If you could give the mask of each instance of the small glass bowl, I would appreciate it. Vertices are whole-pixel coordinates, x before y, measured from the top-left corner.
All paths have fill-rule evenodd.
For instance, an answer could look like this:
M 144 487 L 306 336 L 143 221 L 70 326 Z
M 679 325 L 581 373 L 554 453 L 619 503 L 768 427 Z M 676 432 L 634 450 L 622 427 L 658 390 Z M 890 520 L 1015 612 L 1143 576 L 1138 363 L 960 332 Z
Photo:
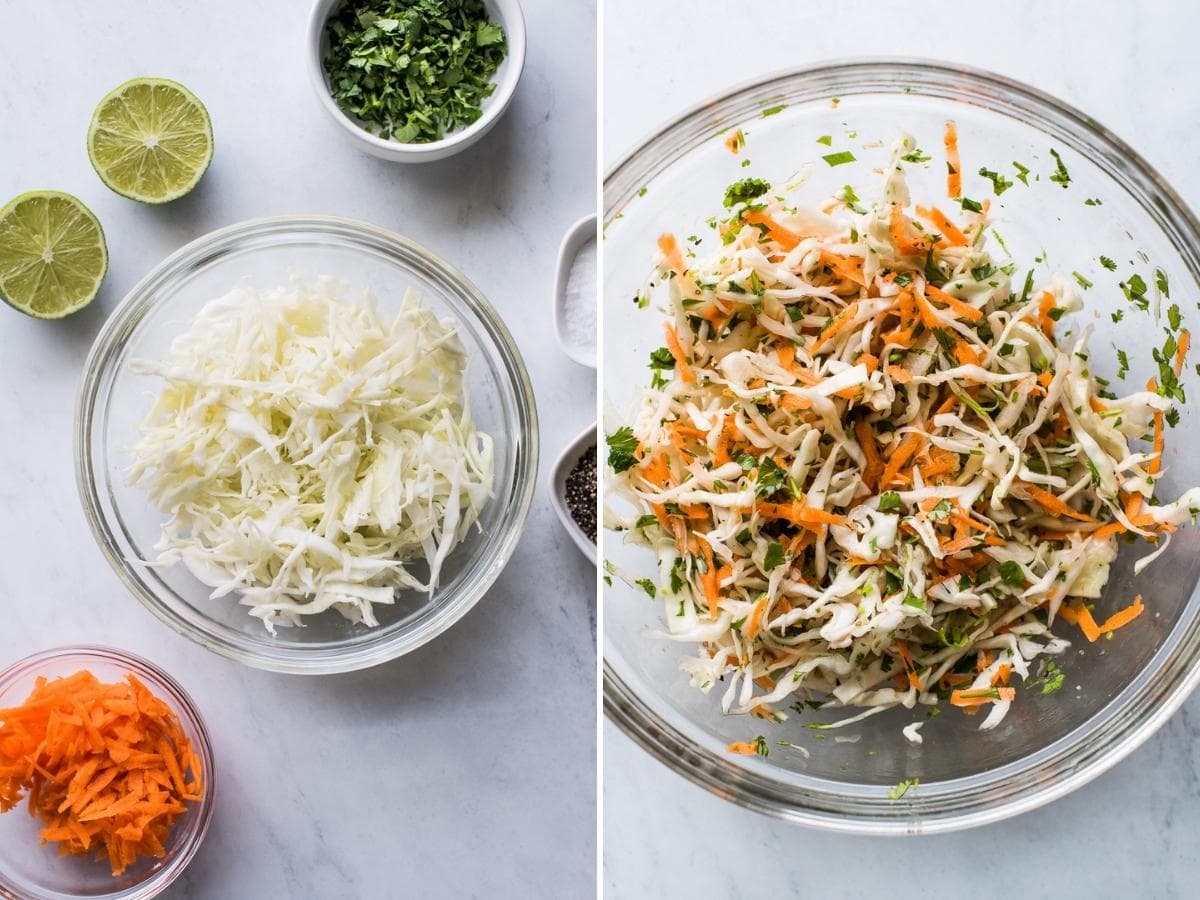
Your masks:
M 1059 331 L 1092 327 L 1092 368 L 1122 392 L 1135 391 L 1151 373 L 1151 349 L 1163 342 L 1163 331 L 1124 299 L 1117 282 L 1138 270 L 1150 284 L 1155 266 L 1169 275 L 1172 301 L 1191 319 L 1200 290 L 1200 224 L 1180 198 L 1138 153 L 1090 117 L 1028 86 L 983 71 L 919 60 L 875 60 L 832 63 L 771 76 L 695 107 L 649 138 L 607 174 L 604 203 L 604 360 L 606 409 L 628 410 L 647 379 L 646 358 L 661 342 L 659 313 L 628 302 L 645 284 L 659 233 L 706 235 L 697 254 L 711 252 L 705 219 L 719 213 L 726 185 L 751 176 L 782 184 L 799 173 L 809 198 L 829 198 L 850 185 L 864 199 L 877 189 L 887 150 L 901 128 L 910 132 L 932 161 L 908 167 L 912 197 L 947 207 L 942 135 L 946 119 L 957 120 L 965 196 L 991 200 L 991 217 L 1022 269 L 1039 257 L 1052 269 L 1079 278 L 1085 311 L 1062 319 Z M 1161 560 L 1135 578 L 1132 565 L 1145 549 L 1123 547 L 1097 609 L 1109 614 L 1143 593 L 1149 612 L 1108 640 L 1091 644 L 1063 624 L 1054 627 L 1073 647 L 1059 659 L 1066 685 L 1052 694 L 1024 686 L 1005 720 L 992 731 L 978 731 L 979 721 L 950 709 L 925 722 L 926 711 L 895 709 L 833 732 L 808 730 L 804 725 L 850 716 L 791 711 L 785 724 L 720 714 L 720 688 L 706 695 L 689 686 L 678 660 L 694 648 L 646 637 L 645 630 L 662 628 L 662 608 L 614 579 L 604 607 L 604 710 L 628 735 L 677 772 L 732 802 L 782 818 L 841 831 L 875 834 L 938 832 L 993 822 L 1058 798 L 1108 769 L 1150 736 L 1200 682 L 1200 528 L 1182 528 Z M 1200 481 L 1200 456 L 1192 452 L 1200 420 L 1194 397 L 1169 435 L 1160 496 L 1174 498 Z M 602 557 L 635 577 L 654 573 L 651 554 L 608 531 L 603 537 Z M 725 746 L 759 735 L 768 739 L 768 758 L 730 755 Z M 1004 173 L 1013 185 L 998 196 L 979 168 Z M 1124 382 L 1116 375 L 1115 346 L 1126 350 L 1133 366 Z M 900 730 L 912 721 L 924 721 L 920 746 L 904 740 Z M 747 143 L 737 156 L 725 148 L 725 138 L 740 127 Z M 1069 170 L 1069 186 L 1054 180 L 1053 149 Z M 888 789 L 910 778 L 921 784 L 894 801 Z M 827 164 L 821 156 L 848 149 L 854 164 Z M 1190 363 L 1184 373 L 1190 397 L 1198 391 Z M 1031 167 L 1025 184 L 1012 161 Z M 1102 253 L 1116 261 L 1117 272 L 1099 262 Z
M 40 846 L 41 819 L 29 815 L 25 802 L 0 816 L 0 897 L 28 900 L 72 900 L 79 897 L 94 900 L 144 900 L 159 895 L 181 874 L 198 851 L 208 829 L 214 809 L 215 784 L 213 751 L 205 724 L 190 697 L 169 675 L 147 660 L 120 650 L 96 646 L 69 646 L 41 652 L 18 662 L 0 672 L 0 709 L 19 705 L 29 696 L 39 675 L 50 679 L 71 675 L 85 668 L 105 683 L 119 682 L 132 673 L 176 714 L 203 768 L 204 796 L 177 819 L 169 834 L 163 859 L 141 858 L 120 877 L 113 877 L 108 862 L 87 857 L 59 856 L 54 845 Z
M 87 519 L 104 555 L 133 594 L 167 625 L 212 651 L 257 668 L 293 673 L 331 673 L 369 667 L 405 654 L 447 630 L 483 596 L 508 561 L 522 531 L 536 482 L 538 439 L 533 390 L 515 342 L 491 305 L 463 275 L 419 245 L 386 230 L 348 220 L 324 217 L 282 217 L 244 222 L 201 237 L 166 259 L 135 287 L 108 319 L 89 355 L 77 403 L 75 446 L 77 481 Z M 395 604 L 377 607 L 378 628 L 352 623 L 333 611 L 309 618 L 304 627 L 279 628 L 274 636 L 233 597 L 210 601 L 210 590 L 181 566 L 149 567 L 164 519 L 143 491 L 128 484 L 129 449 L 160 385 L 154 379 L 132 373 L 127 363 L 134 358 L 163 359 L 172 340 L 186 328 L 203 305 L 243 282 L 265 289 L 287 284 L 293 276 L 310 281 L 324 274 L 372 291 L 385 318 L 398 310 L 407 287 L 414 289 L 432 312 L 453 318 L 470 359 L 467 390 L 476 427 L 492 436 L 495 449 L 494 495 L 482 511 L 479 523 L 446 558 L 440 586 L 430 596 L 410 591 L 398 592 Z

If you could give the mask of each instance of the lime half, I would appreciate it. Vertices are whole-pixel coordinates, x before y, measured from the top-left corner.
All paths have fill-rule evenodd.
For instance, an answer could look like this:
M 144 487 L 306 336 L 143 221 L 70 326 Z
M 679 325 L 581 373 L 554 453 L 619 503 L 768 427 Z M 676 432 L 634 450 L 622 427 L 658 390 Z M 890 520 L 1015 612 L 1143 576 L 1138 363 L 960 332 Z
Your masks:
M 62 318 L 87 306 L 97 294 L 107 270 L 108 256 L 102 228 L 92 212 L 72 195 L 54 191 L 36 191 L 20 195 L 0 210 L 0 299 L 29 316 L 46 319 Z
M 207 170 L 213 155 L 213 138 L 210 118 L 202 102 L 180 84 L 166 79 L 139 78 L 127 82 L 104 97 L 95 111 L 88 131 L 88 153 L 94 168 L 107 186 L 120 195 L 145 203 L 160 204 L 182 197 L 193 189 Z

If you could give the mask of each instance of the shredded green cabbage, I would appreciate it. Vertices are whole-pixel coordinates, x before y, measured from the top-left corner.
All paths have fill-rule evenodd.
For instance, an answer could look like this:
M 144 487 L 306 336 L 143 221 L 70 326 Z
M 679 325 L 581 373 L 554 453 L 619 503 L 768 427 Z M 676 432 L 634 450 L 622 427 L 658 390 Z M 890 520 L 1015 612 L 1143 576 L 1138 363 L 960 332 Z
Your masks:
M 447 555 L 462 540 L 491 496 L 494 467 L 492 438 L 475 430 L 464 383 L 469 359 L 451 320 L 440 320 L 409 290 L 395 320 L 386 323 L 370 295 L 328 278 L 263 292 L 244 285 L 209 303 L 173 343 L 165 362 L 133 361 L 133 370 L 165 381 L 132 449 L 131 482 L 147 490 L 155 506 L 170 517 L 163 528 L 156 565 L 182 563 L 219 598 L 234 594 L 268 627 L 301 625 L 303 618 L 333 609 L 353 621 L 376 627 L 375 604 L 393 604 L 397 588 L 434 592 Z

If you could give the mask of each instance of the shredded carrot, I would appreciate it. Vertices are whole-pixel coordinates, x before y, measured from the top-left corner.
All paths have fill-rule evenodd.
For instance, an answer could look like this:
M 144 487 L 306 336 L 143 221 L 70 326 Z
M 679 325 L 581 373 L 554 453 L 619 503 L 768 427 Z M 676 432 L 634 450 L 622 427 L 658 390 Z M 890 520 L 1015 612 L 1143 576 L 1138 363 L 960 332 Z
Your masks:
M 879 476 L 883 469 L 883 465 L 873 431 L 869 423 L 864 419 L 859 419 L 855 425 L 854 432 L 866 459 L 866 464 L 863 479 L 867 486 L 874 490 Z
M 786 251 L 793 249 L 799 244 L 802 239 L 800 235 L 781 225 L 770 217 L 757 210 L 749 210 L 743 214 L 742 219 L 747 223 L 753 225 L 760 225 L 766 228 L 770 237 Z
M 762 618 L 767 605 L 767 598 L 765 597 L 756 602 L 751 612 L 743 629 L 743 634 L 747 640 L 752 640 L 757 634 L 761 625 Z
M 906 642 L 902 640 L 898 640 L 895 645 L 897 650 L 903 661 L 907 674 L 907 678 L 909 686 L 918 691 L 922 690 L 922 684 L 920 679 L 916 672 L 912 658 Z
M 946 122 L 944 134 L 944 144 L 948 168 L 947 183 L 947 193 L 950 198 L 955 199 L 960 197 L 962 183 L 957 131 L 955 122 L 951 120 Z
M 909 432 L 893 451 L 878 484 L 882 487 L 886 487 L 894 481 L 900 470 L 920 447 L 922 443 L 922 436 L 916 432 Z
M 1145 610 L 1141 594 L 1135 596 L 1133 603 L 1124 609 L 1119 611 L 1108 618 L 1098 628 L 1101 633 L 1112 632 L 1128 624 L 1138 617 Z
M 746 742 L 734 742 L 729 744 L 726 748 L 728 752 L 742 755 L 751 756 L 757 755 L 758 751 L 754 743 Z
M 924 255 L 929 249 L 929 243 L 922 238 L 913 239 L 908 236 L 908 223 L 899 205 L 893 205 L 889 222 L 890 236 L 898 251 L 905 255 Z
M 1075 610 L 1078 620 L 1078 624 L 1084 635 L 1089 642 L 1094 642 L 1099 638 L 1101 634 L 1100 630 L 1093 617 L 1091 612 L 1086 606 L 1081 603 Z
M 1186 329 L 1180 331 L 1177 340 L 1177 349 L 1174 362 L 1174 371 L 1177 376 L 1181 374 L 1188 353 L 1190 348 L 1190 332 Z
M 720 574 L 715 564 L 711 546 L 707 540 L 700 540 L 701 549 L 706 565 L 705 571 L 701 576 L 701 582 L 704 591 L 710 617 L 715 618 L 720 604 L 719 588 Z
M 1039 305 L 1039 322 L 1044 334 L 1049 338 L 1053 338 L 1053 335 L 1055 322 L 1051 314 L 1055 306 L 1055 297 L 1049 292 L 1044 292 Z
M 810 350 L 810 354 L 815 354 L 833 337 L 850 327 L 854 323 L 860 305 L 856 301 L 849 304 L 820 335 Z
M 1021 482 L 1022 486 L 1028 495 L 1042 508 L 1055 515 L 1068 517 L 1079 521 L 1092 523 L 1096 521 L 1092 517 L 1073 508 L 1054 494 L 1028 482 Z
M 23 705 L 0 710 L 0 812 L 8 812 L 27 794 L 31 814 L 40 815 L 42 841 L 59 844 L 59 854 L 107 858 L 114 876 L 119 876 L 140 857 L 162 857 L 171 826 L 204 791 L 200 764 L 176 715 L 132 673 L 125 682 L 105 684 L 87 670 L 51 680 L 41 676 Z
M 965 234 L 939 209 L 935 208 L 929 209 L 917 205 L 916 209 L 919 215 L 930 220 L 941 233 L 943 240 L 939 242 L 940 246 L 967 246 L 969 241 Z
M 1164 427 L 1164 413 L 1156 410 L 1153 417 L 1154 425 L 1153 450 L 1153 458 L 1146 464 L 1146 471 L 1152 475 L 1157 475 L 1161 471 L 1162 463 L 1162 456 L 1165 448 Z M 1151 378 L 1147 383 L 1146 390 L 1152 392 L 1157 392 L 1157 379 Z
M 895 382 L 901 384 L 906 384 L 911 382 L 913 377 L 909 371 L 899 366 L 893 365 L 887 366 L 887 372 L 890 378 Z
M 663 254 L 664 260 L 668 268 L 681 278 L 686 272 L 686 268 L 678 242 L 675 236 L 669 233 L 660 234 L 657 242 L 660 250 Z
M 969 321 L 976 322 L 984 318 L 981 310 L 930 284 L 926 284 L 925 293 L 929 299 L 947 306 L 953 311 L 956 317 L 968 319 Z
M 952 705 L 965 708 L 977 707 L 990 702 L 1005 701 L 1010 702 L 1015 699 L 1015 688 L 1003 686 L 977 689 L 959 689 L 952 691 L 950 701 Z
M 675 328 L 669 322 L 664 324 L 664 332 L 668 350 L 675 360 L 677 369 L 682 380 L 689 383 L 695 382 L 696 377 L 689 365 Z

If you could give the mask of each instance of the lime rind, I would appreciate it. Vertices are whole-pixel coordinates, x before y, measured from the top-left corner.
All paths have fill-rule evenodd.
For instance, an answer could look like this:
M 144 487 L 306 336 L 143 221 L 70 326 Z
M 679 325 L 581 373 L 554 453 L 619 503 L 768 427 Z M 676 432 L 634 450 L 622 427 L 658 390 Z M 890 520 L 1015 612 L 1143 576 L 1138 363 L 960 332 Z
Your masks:
M 108 269 L 108 254 L 103 229 L 93 213 L 77 197 L 58 191 L 41 190 L 23 193 L 0 209 L 0 300 L 27 315 L 41 319 L 61 319 L 86 307 L 97 295 Z
M 212 160 L 214 143 L 211 120 L 203 103 L 187 88 L 175 81 L 159 78 L 135 78 L 115 88 L 99 102 L 89 126 L 87 144 L 89 159 L 104 184 L 120 196 L 143 203 L 156 205 L 173 201 L 191 192 L 204 176 Z

